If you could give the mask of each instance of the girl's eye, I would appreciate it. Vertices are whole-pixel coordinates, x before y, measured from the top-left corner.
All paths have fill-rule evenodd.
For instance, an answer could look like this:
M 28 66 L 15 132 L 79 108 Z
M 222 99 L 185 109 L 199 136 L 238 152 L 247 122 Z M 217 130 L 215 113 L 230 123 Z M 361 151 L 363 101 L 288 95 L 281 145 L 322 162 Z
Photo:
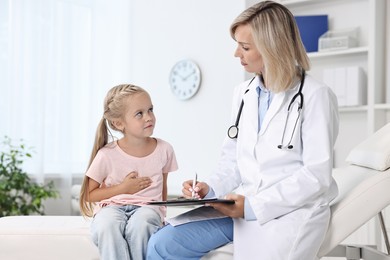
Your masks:
M 135 116 L 138 118 L 142 117 L 142 112 L 138 112 L 138 114 L 137 112 Z
M 153 108 L 150 108 L 149 111 L 152 112 L 153 112 Z
M 244 51 L 248 51 L 250 49 L 247 47 L 242 46 L 242 48 Z

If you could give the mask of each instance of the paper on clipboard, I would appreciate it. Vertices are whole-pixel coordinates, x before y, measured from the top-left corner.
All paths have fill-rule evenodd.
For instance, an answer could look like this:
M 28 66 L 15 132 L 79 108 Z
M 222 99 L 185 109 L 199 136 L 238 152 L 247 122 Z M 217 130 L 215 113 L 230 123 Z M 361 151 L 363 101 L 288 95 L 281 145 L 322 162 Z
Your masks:
M 183 199 L 179 198 L 181 199 L 176 199 L 164 201 L 154 201 L 146 203 L 149 205 L 153 205 L 172 206 L 178 206 L 197 205 L 203 205 L 207 203 L 222 203 L 233 204 L 236 202 L 233 200 L 229 200 L 216 198 L 200 199 Z
M 218 211 L 212 207 L 206 206 L 202 206 L 191 210 L 172 218 L 166 219 L 167 222 L 173 226 L 176 226 L 184 224 L 191 222 L 213 219 L 226 218 L 227 216 Z

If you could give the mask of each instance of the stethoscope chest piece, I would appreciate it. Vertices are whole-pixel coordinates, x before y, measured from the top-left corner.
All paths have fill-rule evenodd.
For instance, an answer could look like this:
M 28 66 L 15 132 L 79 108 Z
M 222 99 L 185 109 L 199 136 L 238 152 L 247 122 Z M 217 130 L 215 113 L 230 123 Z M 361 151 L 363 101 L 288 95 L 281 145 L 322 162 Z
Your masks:
M 229 138 L 233 139 L 237 138 L 238 134 L 238 127 L 235 125 L 233 125 L 229 127 L 227 134 Z

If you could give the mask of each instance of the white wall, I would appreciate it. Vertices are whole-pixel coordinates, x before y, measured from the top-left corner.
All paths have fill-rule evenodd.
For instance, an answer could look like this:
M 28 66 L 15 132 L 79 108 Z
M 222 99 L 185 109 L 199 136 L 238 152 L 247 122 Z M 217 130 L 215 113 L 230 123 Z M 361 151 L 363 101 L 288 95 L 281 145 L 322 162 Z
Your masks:
M 230 24 L 245 7 L 245 0 L 227 0 L 167 0 L 163 1 L 153 0 L 132 0 L 123 5 L 123 9 L 118 10 L 121 1 L 115 1 L 112 7 L 111 2 L 97 1 L 91 5 L 92 28 L 94 37 L 91 41 L 91 67 L 90 77 L 96 90 L 91 92 L 92 100 L 84 105 L 95 107 L 95 113 L 86 118 L 91 128 L 85 142 L 91 145 L 81 147 L 90 151 L 93 141 L 96 127 L 102 115 L 102 103 L 107 90 L 116 84 L 129 83 L 138 85 L 148 90 L 151 95 L 157 120 L 154 136 L 161 138 L 171 143 L 175 150 L 179 166 L 179 170 L 170 174 L 168 181 L 169 194 L 180 195 L 182 182 L 193 177 L 197 171 L 200 181 L 212 171 L 217 162 L 222 142 L 225 137 L 229 123 L 231 99 L 234 86 L 244 80 L 245 73 L 238 60 L 233 55 L 236 45 L 229 35 Z M 202 85 L 196 96 L 187 101 L 178 101 L 171 92 L 168 82 L 169 71 L 177 61 L 185 58 L 193 59 L 200 67 L 202 75 Z M 84 172 L 71 176 L 47 176 L 49 180 L 54 180 L 61 193 L 61 201 L 50 199 L 45 202 L 45 213 L 51 215 L 63 215 L 70 214 L 70 190 L 69 183 L 79 183 Z M 118 53 L 122 53 L 121 59 L 118 59 Z M 108 13 L 111 18 L 107 21 L 106 17 Z
M 225 137 L 229 122 L 231 107 L 232 93 L 233 87 L 244 79 L 244 71 L 239 62 L 233 55 L 236 46 L 229 33 L 229 28 L 232 21 L 245 7 L 244 1 L 230 0 L 167 0 L 163 1 L 145 0 L 133 0 L 131 21 L 133 36 L 132 50 L 130 59 L 132 63 L 131 77 L 132 83 L 137 84 L 147 89 L 151 94 L 157 120 L 155 135 L 171 143 L 174 147 L 179 165 L 179 170 L 168 177 L 169 193 L 174 194 L 181 194 L 181 185 L 184 180 L 191 179 L 196 171 L 202 180 L 215 166 L 219 155 L 222 142 Z M 171 92 L 168 82 L 168 76 L 171 68 L 179 59 L 192 58 L 200 67 L 202 75 L 202 85 L 196 96 L 187 101 L 181 101 L 175 98 Z

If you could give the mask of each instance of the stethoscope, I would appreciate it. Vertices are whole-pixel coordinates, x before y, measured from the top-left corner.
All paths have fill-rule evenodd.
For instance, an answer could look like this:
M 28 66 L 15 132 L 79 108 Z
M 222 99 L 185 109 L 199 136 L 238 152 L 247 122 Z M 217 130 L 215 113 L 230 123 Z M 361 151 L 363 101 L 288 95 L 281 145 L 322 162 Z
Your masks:
M 293 149 L 293 145 L 291 144 L 296 128 L 297 124 L 299 120 L 301 111 L 303 106 L 304 98 L 302 93 L 302 89 L 304 84 L 305 78 L 305 72 L 306 71 L 302 70 L 301 80 L 298 92 L 294 95 L 290 102 L 288 106 L 287 115 L 280 144 L 276 148 L 283 149 L 285 148 L 289 149 Z M 291 108 L 295 101 L 298 97 L 300 98 L 300 102 L 298 104 L 298 115 L 296 120 L 294 126 L 290 139 L 287 145 L 283 145 L 287 124 L 290 114 Z M 239 132 L 238 126 L 242 111 L 244 104 L 244 99 L 242 99 L 238 112 L 236 119 L 235 124 L 229 127 L 227 134 L 229 138 L 234 139 L 236 139 L 238 135 L 238 130 Z M 249 86 L 256 77 L 254 77 L 249 82 L 247 87 L 249 87 Z M 245 91 L 244 96 L 249 90 L 249 88 Z

